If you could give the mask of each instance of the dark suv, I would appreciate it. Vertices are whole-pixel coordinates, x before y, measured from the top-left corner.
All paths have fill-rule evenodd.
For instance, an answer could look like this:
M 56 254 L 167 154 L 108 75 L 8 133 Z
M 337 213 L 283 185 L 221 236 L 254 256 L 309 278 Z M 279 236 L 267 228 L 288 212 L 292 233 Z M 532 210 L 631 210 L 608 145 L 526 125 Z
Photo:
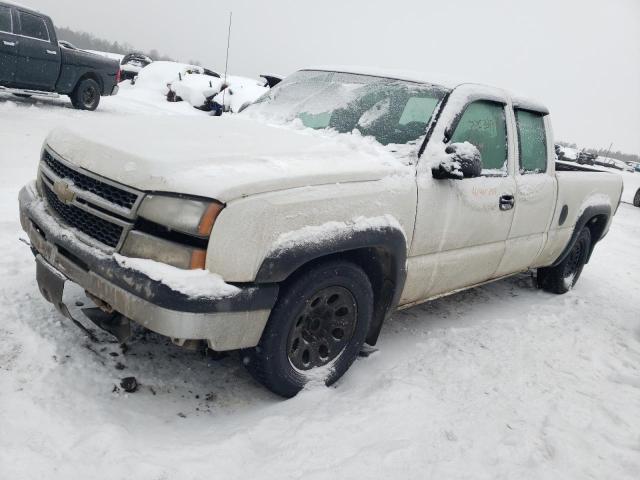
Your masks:
M 48 16 L 21 6 L 0 1 L 0 91 L 6 91 L 21 96 L 42 95 L 55 96 L 61 94 L 69 96 L 75 109 L 95 110 L 99 104 L 101 96 L 114 95 L 118 90 L 119 65 L 117 61 L 108 59 L 80 50 L 66 47 L 59 44 L 53 22 Z

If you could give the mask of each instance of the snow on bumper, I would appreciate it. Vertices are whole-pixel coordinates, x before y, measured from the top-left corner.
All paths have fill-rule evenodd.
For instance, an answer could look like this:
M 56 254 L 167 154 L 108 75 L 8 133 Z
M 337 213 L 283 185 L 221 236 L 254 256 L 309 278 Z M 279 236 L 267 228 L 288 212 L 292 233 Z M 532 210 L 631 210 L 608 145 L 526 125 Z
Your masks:
M 254 285 L 241 288 L 237 294 L 221 298 L 191 298 L 139 272 L 120 266 L 112 256 L 82 242 L 47 211 L 34 183 L 30 183 L 21 190 L 19 196 L 21 226 L 29 237 L 40 271 L 45 271 L 47 278 L 59 279 L 60 292 L 43 292 L 43 296 L 66 315 L 66 308 L 61 303 L 64 281 L 69 280 L 79 285 L 91 294 L 110 305 L 114 310 L 154 332 L 176 339 L 206 340 L 212 349 L 220 351 L 251 347 L 258 343 L 277 295 L 277 285 Z

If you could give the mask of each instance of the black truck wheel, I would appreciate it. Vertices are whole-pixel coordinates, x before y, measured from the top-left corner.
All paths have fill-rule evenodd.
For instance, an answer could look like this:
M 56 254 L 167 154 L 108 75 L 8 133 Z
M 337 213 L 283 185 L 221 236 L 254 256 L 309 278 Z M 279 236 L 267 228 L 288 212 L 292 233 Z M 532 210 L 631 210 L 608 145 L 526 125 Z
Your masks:
M 93 111 L 98 107 L 100 100 L 100 88 L 97 82 L 92 79 L 85 79 L 80 81 L 70 96 L 72 104 L 76 109 Z
M 640 207 L 640 189 L 638 189 L 635 194 L 634 197 L 633 201 L 633 205 L 637 207 Z
M 312 379 L 329 385 L 336 381 L 347 371 L 358 355 L 365 341 L 373 311 L 373 293 L 369 279 L 361 268 L 348 261 L 336 260 L 317 265 L 297 274 L 282 287 L 281 292 L 258 346 L 244 352 L 245 365 L 254 378 L 273 392 L 284 397 L 293 397 Z
M 539 268 L 537 272 L 537 278 L 538 286 L 548 292 L 559 294 L 567 293 L 574 286 L 578 280 L 588 257 L 591 244 L 591 234 L 589 229 L 585 227 L 581 230 L 573 247 L 564 260 L 555 267 Z

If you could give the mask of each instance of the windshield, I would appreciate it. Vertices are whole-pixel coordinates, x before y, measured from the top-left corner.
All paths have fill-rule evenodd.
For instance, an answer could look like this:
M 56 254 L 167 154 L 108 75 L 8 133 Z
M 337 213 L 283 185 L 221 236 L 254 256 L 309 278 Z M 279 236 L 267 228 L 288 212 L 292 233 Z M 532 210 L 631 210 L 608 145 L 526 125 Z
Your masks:
M 364 136 L 374 137 L 381 145 L 414 143 L 425 135 L 427 125 L 436 107 L 447 91 L 442 88 L 430 85 L 386 78 L 336 72 L 304 70 L 291 75 L 246 109 L 247 114 L 275 123 L 301 122 L 303 126 L 315 129 L 331 129 L 341 133 L 359 132 Z

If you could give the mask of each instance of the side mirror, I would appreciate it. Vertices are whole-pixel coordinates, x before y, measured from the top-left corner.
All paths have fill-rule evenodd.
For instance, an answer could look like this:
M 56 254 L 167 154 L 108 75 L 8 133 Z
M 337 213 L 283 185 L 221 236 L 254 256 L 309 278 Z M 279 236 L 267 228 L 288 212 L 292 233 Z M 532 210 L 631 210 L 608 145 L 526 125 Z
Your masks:
M 437 166 L 432 169 L 433 177 L 437 179 L 455 179 L 472 178 L 481 176 L 482 170 L 482 161 L 480 151 L 472 144 L 467 141 L 462 143 L 454 143 L 447 146 L 445 150 L 446 156 Z

